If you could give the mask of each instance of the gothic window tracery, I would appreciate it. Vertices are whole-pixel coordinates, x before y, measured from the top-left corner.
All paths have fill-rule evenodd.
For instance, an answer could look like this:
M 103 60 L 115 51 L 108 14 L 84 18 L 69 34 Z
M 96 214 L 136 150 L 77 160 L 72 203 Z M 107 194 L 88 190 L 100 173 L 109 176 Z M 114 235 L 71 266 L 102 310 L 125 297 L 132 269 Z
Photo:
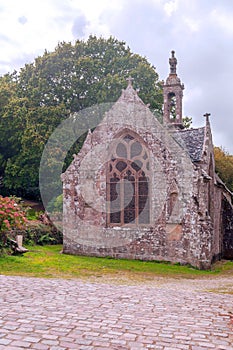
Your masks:
M 107 197 L 108 205 L 107 224 L 110 226 L 118 226 L 134 224 L 139 225 L 148 224 L 150 221 L 150 164 L 148 151 L 143 143 L 136 137 L 127 132 L 113 147 L 111 159 L 108 164 L 107 177 Z

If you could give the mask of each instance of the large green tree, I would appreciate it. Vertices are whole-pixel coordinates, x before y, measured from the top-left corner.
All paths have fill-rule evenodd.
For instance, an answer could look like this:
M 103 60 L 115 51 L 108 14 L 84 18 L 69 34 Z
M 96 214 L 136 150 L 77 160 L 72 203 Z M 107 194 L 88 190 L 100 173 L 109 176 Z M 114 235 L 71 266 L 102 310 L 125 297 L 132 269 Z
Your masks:
M 79 110 L 93 105 L 99 103 L 115 101 L 119 97 L 122 88 L 126 86 L 126 79 L 130 74 L 134 79 L 134 87 L 140 89 L 139 95 L 145 103 L 149 103 L 152 109 L 161 111 L 162 101 L 161 87 L 158 83 L 158 76 L 154 67 L 150 65 L 146 59 L 136 54 L 132 53 L 125 43 L 112 38 L 106 39 L 90 36 L 87 41 L 77 41 L 74 45 L 64 42 L 59 44 L 54 52 L 50 53 L 46 51 L 42 57 L 36 58 L 34 63 L 27 65 L 21 70 L 18 82 L 20 97 L 29 97 L 35 106 L 57 106 L 63 103 L 70 112 L 79 111 Z
M 123 42 L 111 37 L 107 39 L 90 36 L 87 41 L 76 40 L 75 44 L 63 42 L 59 44 L 53 52 L 46 51 L 31 64 L 27 64 L 17 73 L 0 78 L 0 123 L 3 142 L 0 149 L 0 161 L 1 173 L 4 178 L 4 185 L 6 190 L 21 196 L 39 196 L 38 187 L 40 158 L 47 140 L 55 128 L 72 113 L 100 103 L 113 102 L 120 96 L 122 88 L 126 87 L 126 78 L 130 76 L 134 79 L 134 88 L 139 89 L 139 95 L 145 103 L 150 105 L 152 111 L 161 112 L 162 106 L 162 90 L 155 69 L 145 58 L 131 52 L 130 48 Z M 74 147 L 76 152 L 82 144 L 78 141 Z
M 15 153 L 19 146 L 17 135 L 17 130 L 12 122 L 9 112 L 10 109 L 16 109 L 16 93 L 15 88 L 16 86 L 13 80 L 12 76 L 8 74 L 0 78 L 0 141 L 1 139 L 0 146 L 0 176 L 2 175 L 8 158 L 9 158 Z

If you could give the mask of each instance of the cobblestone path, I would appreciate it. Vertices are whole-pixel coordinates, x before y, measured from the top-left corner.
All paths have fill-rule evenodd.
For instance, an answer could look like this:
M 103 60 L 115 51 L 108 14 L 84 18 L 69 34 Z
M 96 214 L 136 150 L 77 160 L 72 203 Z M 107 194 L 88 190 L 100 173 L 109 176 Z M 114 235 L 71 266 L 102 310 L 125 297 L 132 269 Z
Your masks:
M 121 350 L 158 349 L 171 350 L 176 349 L 203 350 L 212 349 L 233 350 L 233 295 L 206 291 L 204 289 L 233 287 L 233 279 L 193 280 L 172 280 L 158 279 L 149 284 L 128 285 L 110 282 L 106 283 L 76 280 L 57 280 L 4 276 L 0 276 L 0 350 L 4 349 L 17 350 L 21 349 L 60 350 L 70 349 L 87 350 Z

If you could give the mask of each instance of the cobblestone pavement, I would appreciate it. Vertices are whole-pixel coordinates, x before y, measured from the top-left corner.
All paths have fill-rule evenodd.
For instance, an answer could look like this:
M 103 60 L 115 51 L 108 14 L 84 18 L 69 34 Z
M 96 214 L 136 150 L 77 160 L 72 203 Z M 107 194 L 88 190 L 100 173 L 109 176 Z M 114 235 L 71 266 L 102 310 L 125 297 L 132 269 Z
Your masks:
M 127 285 L 120 283 L 109 282 L 105 283 L 92 281 L 26 278 L 22 277 L 0 276 L 0 350 L 4 349 L 17 350 L 21 349 L 58 350 L 72 349 L 87 350 L 97 349 L 102 350 L 117 350 L 162 349 L 167 350 L 180 349 L 201 350 L 212 349 L 233 350 L 233 295 L 206 291 L 204 290 L 219 288 L 223 289 L 233 287 L 233 278 L 205 280 L 174 280 L 158 279 L 148 284 Z

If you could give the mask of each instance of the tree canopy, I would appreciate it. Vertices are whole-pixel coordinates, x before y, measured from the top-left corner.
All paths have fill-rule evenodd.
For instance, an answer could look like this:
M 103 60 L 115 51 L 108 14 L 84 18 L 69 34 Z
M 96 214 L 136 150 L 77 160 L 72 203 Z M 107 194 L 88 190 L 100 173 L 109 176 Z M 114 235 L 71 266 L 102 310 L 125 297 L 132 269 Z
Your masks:
M 1 192 L 5 194 L 14 194 L 25 197 L 39 198 L 39 167 L 44 145 L 56 127 L 72 113 L 100 103 L 115 102 L 120 95 L 122 88 L 126 87 L 126 78 L 130 76 L 134 79 L 134 88 L 138 89 L 139 95 L 145 103 L 150 105 L 152 111 L 162 112 L 162 91 L 156 70 L 145 58 L 131 52 L 124 42 L 111 37 L 107 39 L 90 36 L 87 41 L 77 40 L 74 44 L 65 42 L 59 43 L 53 52 L 45 51 L 43 55 L 36 58 L 33 63 L 25 65 L 20 71 L 0 77 L 0 135 L 1 139 L 0 152 L 0 175 L 2 187 Z M 80 143 L 75 145 L 76 151 L 80 147 Z
M 219 175 L 222 180 L 231 191 L 233 192 L 233 155 L 231 155 L 221 147 L 215 147 L 214 149 L 215 161 L 215 165 L 216 171 Z

